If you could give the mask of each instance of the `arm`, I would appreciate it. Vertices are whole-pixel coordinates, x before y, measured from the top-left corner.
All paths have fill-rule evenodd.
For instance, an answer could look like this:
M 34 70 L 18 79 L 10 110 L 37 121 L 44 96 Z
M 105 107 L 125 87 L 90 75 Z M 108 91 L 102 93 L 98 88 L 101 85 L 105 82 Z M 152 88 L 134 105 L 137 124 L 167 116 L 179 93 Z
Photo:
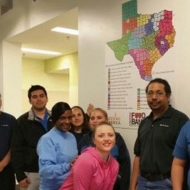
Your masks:
M 38 143 L 37 148 L 37 152 L 39 156 L 39 172 L 42 177 L 47 180 L 58 179 L 59 177 L 64 175 L 67 174 L 70 169 L 71 163 L 67 161 L 68 157 L 67 159 L 66 157 L 62 159 L 62 162 L 58 162 L 57 159 L 58 155 L 60 152 L 60 150 L 58 150 L 58 146 L 55 146 L 54 142 L 49 138 L 45 136 L 42 136 Z
M 140 157 L 136 156 L 135 156 L 133 164 L 132 178 L 131 179 L 130 190 L 136 190 L 137 182 L 139 173 L 140 169 L 139 171 L 140 159 Z
M 87 115 L 89 116 L 92 110 L 95 108 L 93 104 L 89 104 L 87 108 Z
M 117 160 L 119 163 L 119 174 L 118 182 L 115 182 L 120 184 L 120 189 L 123 190 L 129 189 L 130 180 L 131 170 L 131 162 L 129 154 L 129 152 L 126 145 L 124 140 L 120 134 L 118 132 L 116 135 L 116 144 L 118 147 L 119 148 L 119 152 Z
M 93 166 L 92 157 L 87 154 L 86 156 L 86 154 L 84 155 L 79 156 L 74 166 L 73 167 L 73 186 L 74 186 L 73 190 L 85 190 L 90 189 L 90 184 L 93 177 L 93 168 L 94 166 Z
M 13 132 L 13 133 L 11 145 L 11 162 L 13 166 L 14 170 L 16 174 L 17 180 L 19 182 L 23 180 L 27 177 L 22 169 L 23 167 L 23 160 L 24 154 L 23 156 L 24 149 L 24 145 L 23 147 L 24 141 L 24 140 L 20 130 L 20 126 L 18 122 L 17 123 L 15 127 L 14 125 Z
M 173 188 L 173 190 L 182 190 L 183 183 L 184 177 L 184 170 L 186 162 L 185 160 L 177 159 L 179 158 L 174 158 L 173 160 L 171 173 L 171 177 Z
M 189 163 L 186 162 L 189 160 L 189 150 L 188 152 L 189 137 L 190 127 L 189 129 L 190 123 L 190 119 L 182 128 L 178 136 L 173 152 L 174 159 L 173 159 L 171 171 L 171 178 L 174 190 L 179 190 L 186 189 L 187 185 L 187 179 L 189 167 Z
M 11 153 L 10 150 L 9 150 L 5 157 L 4 157 L 2 161 L 1 159 L 0 166 L 0 172 L 2 172 L 5 167 L 9 164 L 10 160 Z
M 29 178 L 27 176 L 26 178 L 20 181 L 19 182 L 19 186 L 22 188 L 27 188 L 30 183 L 31 183 Z

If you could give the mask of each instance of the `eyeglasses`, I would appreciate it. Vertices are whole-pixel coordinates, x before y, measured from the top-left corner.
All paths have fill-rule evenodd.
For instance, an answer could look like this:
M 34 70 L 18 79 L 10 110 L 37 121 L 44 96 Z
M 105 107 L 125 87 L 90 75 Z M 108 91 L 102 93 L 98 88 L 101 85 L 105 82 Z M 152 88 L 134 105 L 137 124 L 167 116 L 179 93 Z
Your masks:
M 157 97 L 161 97 L 165 95 L 166 93 L 161 91 L 157 91 L 155 92 L 151 91 L 146 93 L 147 97 L 151 97 L 155 95 Z

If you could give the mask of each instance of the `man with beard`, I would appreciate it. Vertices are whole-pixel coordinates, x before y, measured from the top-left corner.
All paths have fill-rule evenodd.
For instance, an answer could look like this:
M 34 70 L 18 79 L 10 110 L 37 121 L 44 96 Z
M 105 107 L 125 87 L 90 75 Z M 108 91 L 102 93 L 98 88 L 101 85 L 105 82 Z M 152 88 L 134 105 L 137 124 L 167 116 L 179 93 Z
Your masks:
M 38 157 L 36 151 L 37 144 L 40 137 L 50 130 L 53 126 L 52 122 L 49 120 L 50 112 L 46 109 L 46 105 L 48 101 L 47 93 L 44 87 L 37 85 L 33 85 L 28 91 L 29 102 L 32 106 L 30 110 L 26 113 L 22 115 L 17 119 L 16 124 L 13 131 L 12 146 L 11 144 L 12 150 L 12 156 L 11 160 L 16 174 L 16 177 L 20 187 L 20 190 L 35 190 L 39 189 L 38 161 Z
M 149 106 L 152 111 L 149 116 L 144 119 L 141 123 L 138 130 L 138 135 L 135 143 L 134 150 L 135 157 L 134 159 L 132 177 L 131 182 L 131 186 L 130 190 L 144 190 L 148 189 L 163 190 L 172 190 L 172 186 L 170 178 L 172 160 L 173 158 L 172 153 L 179 133 L 181 128 L 186 122 L 188 118 L 185 114 L 173 108 L 170 104 L 171 90 L 170 86 L 166 80 L 159 78 L 157 78 L 151 81 L 150 81 L 146 88 L 146 92 L 147 102 Z

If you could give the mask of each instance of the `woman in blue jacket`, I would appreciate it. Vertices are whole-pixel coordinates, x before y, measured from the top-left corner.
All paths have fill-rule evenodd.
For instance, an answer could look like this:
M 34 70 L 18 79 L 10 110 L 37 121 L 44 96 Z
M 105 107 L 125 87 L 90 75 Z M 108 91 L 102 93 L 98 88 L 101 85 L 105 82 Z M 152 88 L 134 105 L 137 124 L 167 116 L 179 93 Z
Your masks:
M 61 185 L 67 176 L 72 162 L 78 153 L 77 149 L 77 145 L 75 137 L 69 131 L 72 118 L 72 112 L 70 107 L 67 103 L 63 102 L 58 102 L 53 106 L 51 119 L 54 124 L 54 128 L 50 131 L 41 137 L 38 143 L 37 148 L 37 152 L 39 156 L 39 164 L 40 186 L 40 190 L 58 190 Z

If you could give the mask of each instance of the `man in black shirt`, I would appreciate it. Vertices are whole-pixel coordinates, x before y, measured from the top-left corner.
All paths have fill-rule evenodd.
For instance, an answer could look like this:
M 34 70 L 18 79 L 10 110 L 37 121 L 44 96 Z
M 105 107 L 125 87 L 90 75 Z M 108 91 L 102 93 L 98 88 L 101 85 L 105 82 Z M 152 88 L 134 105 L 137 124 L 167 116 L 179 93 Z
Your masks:
M 135 156 L 134 160 L 132 177 L 130 190 L 136 190 L 136 185 L 138 190 L 151 189 L 162 190 L 172 190 L 172 186 L 170 178 L 171 166 L 173 157 L 172 152 L 174 148 L 177 137 L 181 128 L 188 118 L 185 114 L 171 107 L 169 103 L 170 102 L 171 90 L 170 86 L 166 80 L 158 78 L 156 78 L 147 85 L 146 90 L 147 102 L 152 111 L 149 116 L 144 119 L 141 123 L 138 130 L 138 135 L 135 144 L 134 150 Z
M 0 111 L 0 190 L 15 190 L 15 181 L 14 172 L 12 167 L 10 163 L 10 149 L 11 139 L 13 127 L 14 126 L 16 121 L 15 117 L 7 113 Z M 0 95 L 0 109 L 2 104 L 1 94 Z

